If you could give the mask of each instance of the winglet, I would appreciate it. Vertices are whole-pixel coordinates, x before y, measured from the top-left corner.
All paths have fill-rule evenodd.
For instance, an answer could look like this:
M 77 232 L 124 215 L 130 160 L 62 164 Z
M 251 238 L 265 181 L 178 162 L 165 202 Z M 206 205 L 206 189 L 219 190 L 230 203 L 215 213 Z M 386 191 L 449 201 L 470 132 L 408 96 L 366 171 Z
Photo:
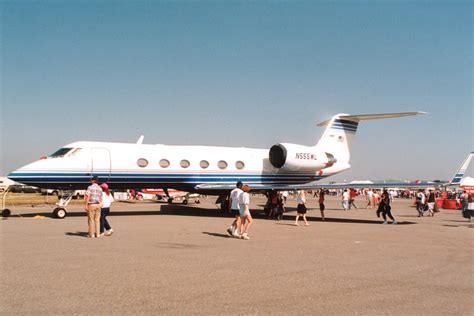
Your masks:
M 141 135 L 137 141 L 136 144 L 142 144 L 144 139 L 144 135 Z

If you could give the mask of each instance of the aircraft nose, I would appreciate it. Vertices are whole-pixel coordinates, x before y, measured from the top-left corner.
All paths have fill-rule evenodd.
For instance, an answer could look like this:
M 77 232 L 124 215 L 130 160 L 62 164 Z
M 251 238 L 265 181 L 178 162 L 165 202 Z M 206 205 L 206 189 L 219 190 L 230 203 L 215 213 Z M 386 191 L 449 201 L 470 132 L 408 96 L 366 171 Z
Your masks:
M 11 180 L 18 182 L 21 182 L 19 181 L 20 177 L 20 172 L 21 168 L 16 170 L 15 170 L 11 172 L 7 175 L 7 179 L 8 178 Z

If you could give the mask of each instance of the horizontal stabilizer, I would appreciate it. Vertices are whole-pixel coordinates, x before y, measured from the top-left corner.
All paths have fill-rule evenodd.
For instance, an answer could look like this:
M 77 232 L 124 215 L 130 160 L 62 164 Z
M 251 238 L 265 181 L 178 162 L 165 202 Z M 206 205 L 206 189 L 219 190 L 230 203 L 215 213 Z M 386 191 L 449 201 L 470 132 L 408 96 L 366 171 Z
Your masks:
M 427 114 L 427 112 L 418 111 L 416 112 L 406 112 L 396 113 L 374 114 L 369 114 L 355 115 L 343 114 L 339 114 L 339 117 L 343 118 L 347 120 L 358 122 L 364 120 L 382 119 L 389 118 L 403 117 L 410 116 L 414 116 L 418 115 Z M 318 124 L 318 126 L 324 126 L 328 125 L 331 120 L 332 119 L 328 119 Z

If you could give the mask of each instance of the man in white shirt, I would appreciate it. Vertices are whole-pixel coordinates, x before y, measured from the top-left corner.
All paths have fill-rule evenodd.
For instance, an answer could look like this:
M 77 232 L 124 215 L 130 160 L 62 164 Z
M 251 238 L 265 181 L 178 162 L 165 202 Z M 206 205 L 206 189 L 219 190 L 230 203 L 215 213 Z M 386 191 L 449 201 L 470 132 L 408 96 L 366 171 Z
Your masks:
M 418 213 L 418 217 L 419 217 L 423 216 L 424 212 L 426 197 L 422 189 L 420 189 L 417 194 L 416 197 L 416 204 Z
M 236 183 L 236 188 L 233 189 L 230 194 L 230 207 L 231 207 L 230 211 L 235 218 L 233 222 L 229 228 L 227 230 L 230 236 L 235 236 L 233 237 L 239 238 L 240 236 L 241 222 L 240 216 L 239 197 L 242 192 L 242 181 L 241 183 L 240 181 Z
M 366 194 L 367 194 L 368 203 L 366 208 L 369 209 L 369 208 L 373 208 L 373 193 L 372 189 L 369 189 Z
M 342 203 L 344 210 L 345 211 L 349 210 L 349 193 L 347 189 L 345 189 L 342 196 Z

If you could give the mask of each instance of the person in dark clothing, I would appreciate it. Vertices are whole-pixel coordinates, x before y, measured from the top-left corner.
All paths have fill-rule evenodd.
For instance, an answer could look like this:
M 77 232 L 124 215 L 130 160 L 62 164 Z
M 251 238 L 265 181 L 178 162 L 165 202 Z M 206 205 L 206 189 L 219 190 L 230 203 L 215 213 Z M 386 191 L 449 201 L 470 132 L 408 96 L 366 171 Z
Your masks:
M 325 199 L 325 193 L 324 189 L 321 189 L 319 193 L 319 198 L 318 200 L 321 214 L 321 218 L 324 222 L 325 218 L 324 213 L 325 207 L 324 203 Z
M 397 222 L 394 218 L 391 213 L 390 198 L 389 194 L 387 190 L 384 190 L 381 197 L 379 205 L 377 211 L 377 217 L 381 217 L 380 216 L 381 213 L 384 220 L 383 224 L 387 224 L 387 216 L 392 220 L 392 224 L 397 224 Z
M 427 201 L 429 216 L 434 216 L 435 200 L 435 194 L 430 188 Z

